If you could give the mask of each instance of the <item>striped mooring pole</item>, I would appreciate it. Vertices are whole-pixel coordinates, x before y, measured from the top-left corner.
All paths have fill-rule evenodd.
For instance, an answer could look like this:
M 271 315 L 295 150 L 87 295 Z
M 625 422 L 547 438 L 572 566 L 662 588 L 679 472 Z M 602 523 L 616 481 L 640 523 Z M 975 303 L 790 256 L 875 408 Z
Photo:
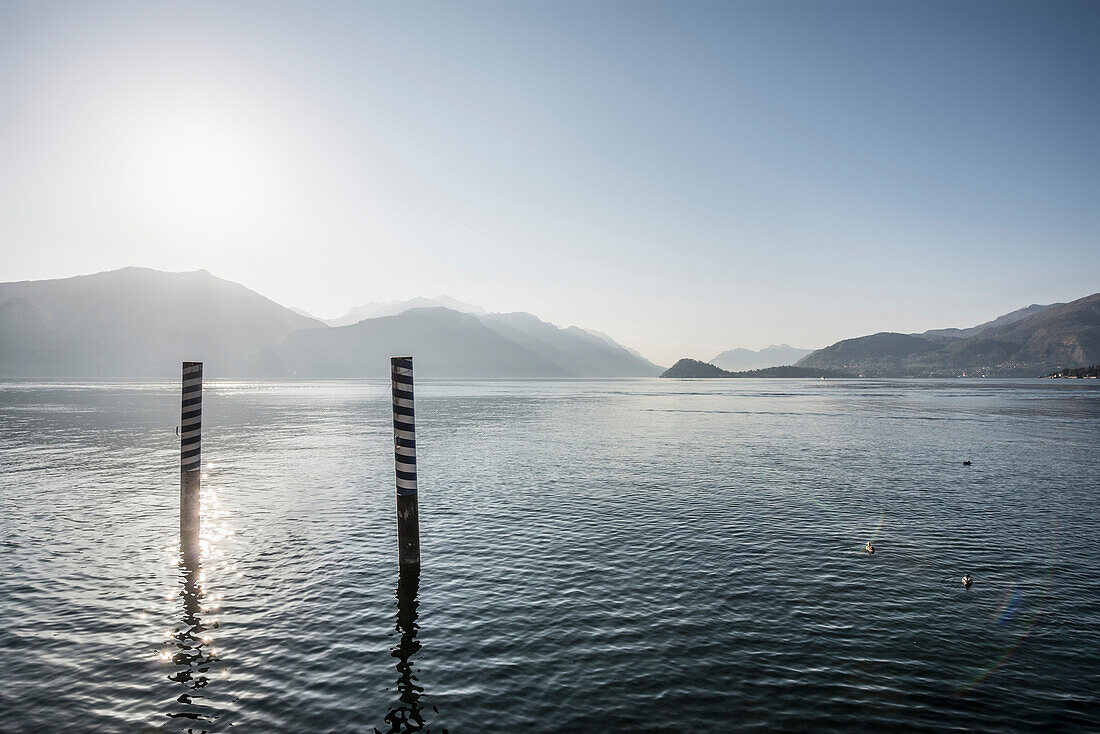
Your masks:
M 413 366 L 411 357 L 391 357 L 391 375 L 394 439 L 396 488 L 397 527 L 400 569 L 419 568 L 420 562 L 414 405 L 413 386 Z
M 201 438 L 202 362 L 183 362 L 182 377 L 182 396 L 180 434 L 181 438 L 180 525 L 181 541 L 185 557 L 198 553 L 200 532 Z

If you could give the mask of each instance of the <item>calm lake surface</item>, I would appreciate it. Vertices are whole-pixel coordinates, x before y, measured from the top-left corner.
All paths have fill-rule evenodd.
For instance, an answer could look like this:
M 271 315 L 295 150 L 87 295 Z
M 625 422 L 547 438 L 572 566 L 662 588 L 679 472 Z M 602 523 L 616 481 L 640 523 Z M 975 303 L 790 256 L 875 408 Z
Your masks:
M 206 542 L 201 573 L 183 571 L 178 561 L 179 383 L 0 382 L 0 653 L 0 729 L 6 732 L 309 731 L 551 732 L 556 731 L 1096 731 L 1100 683 L 1100 388 L 1096 381 L 680 380 L 417 382 L 417 416 L 423 568 L 415 604 L 398 605 L 389 382 L 207 382 L 204 396 L 203 503 Z

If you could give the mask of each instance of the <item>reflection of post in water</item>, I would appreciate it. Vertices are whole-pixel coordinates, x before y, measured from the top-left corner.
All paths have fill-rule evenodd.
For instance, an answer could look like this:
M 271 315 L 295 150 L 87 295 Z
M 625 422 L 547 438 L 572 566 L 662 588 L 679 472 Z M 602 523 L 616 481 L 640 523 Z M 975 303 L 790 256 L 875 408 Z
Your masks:
M 183 609 L 182 624 L 170 635 L 177 649 L 170 657 L 178 670 L 167 677 L 187 688 L 175 701 L 184 705 L 178 710 L 167 713 L 167 717 L 189 719 L 210 725 L 217 718 L 213 707 L 196 701 L 206 697 L 197 693 L 208 685 L 211 665 L 218 660 L 211 647 L 211 639 L 204 633 L 218 625 L 216 621 L 211 625 L 204 622 L 200 615 L 205 594 L 203 586 L 204 577 L 197 555 L 191 555 L 185 545 L 181 568 L 183 584 Z M 188 731 L 205 731 L 205 729 L 197 730 L 189 727 Z
M 397 593 L 396 631 L 400 634 L 399 642 L 391 649 L 391 656 L 397 659 L 396 667 L 399 674 L 397 682 L 398 702 L 386 715 L 385 720 L 389 727 L 387 734 L 424 730 L 425 724 L 421 699 L 423 688 L 417 684 L 411 659 L 420 649 L 420 642 L 416 639 L 418 630 L 417 618 L 418 600 L 419 568 L 414 566 L 403 566 L 400 571 Z

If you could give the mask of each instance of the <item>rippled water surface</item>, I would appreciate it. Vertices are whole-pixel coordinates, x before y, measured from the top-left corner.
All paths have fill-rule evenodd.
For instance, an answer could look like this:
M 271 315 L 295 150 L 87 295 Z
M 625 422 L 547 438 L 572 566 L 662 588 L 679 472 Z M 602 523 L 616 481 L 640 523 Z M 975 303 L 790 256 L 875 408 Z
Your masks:
M 205 547 L 201 570 L 178 563 L 178 383 L 0 383 L 0 613 L 0 729 L 6 732 L 87 731 L 401 731 L 420 726 L 434 732 L 639 731 L 1081 731 L 1096 730 L 1100 674 L 1100 384 L 1084 381 L 636 381 L 418 382 L 417 413 L 423 570 L 398 601 L 389 384 L 384 382 L 256 383 L 207 382 L 204 402 L 203 499 Z

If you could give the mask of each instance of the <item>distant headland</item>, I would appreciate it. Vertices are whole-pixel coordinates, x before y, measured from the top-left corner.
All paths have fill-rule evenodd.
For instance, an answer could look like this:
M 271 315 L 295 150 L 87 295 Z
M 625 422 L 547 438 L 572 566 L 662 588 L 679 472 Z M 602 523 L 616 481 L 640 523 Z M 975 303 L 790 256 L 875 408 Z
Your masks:
M 849 373 L 833 370 L 792 366 L 779 366 L 753 370 L 734 372 L 725 370 L 712 364 L 688 358 L 683 358 L 659 376 L 663 378 L 835 378 L 848 378 L 856 376 Z
M 1052 373 L 1045 376 L 1045 378 L 1052 379 L 1100 379 L 1100 364 L 1096 364 L 1087 367 L 1065 368 Z

